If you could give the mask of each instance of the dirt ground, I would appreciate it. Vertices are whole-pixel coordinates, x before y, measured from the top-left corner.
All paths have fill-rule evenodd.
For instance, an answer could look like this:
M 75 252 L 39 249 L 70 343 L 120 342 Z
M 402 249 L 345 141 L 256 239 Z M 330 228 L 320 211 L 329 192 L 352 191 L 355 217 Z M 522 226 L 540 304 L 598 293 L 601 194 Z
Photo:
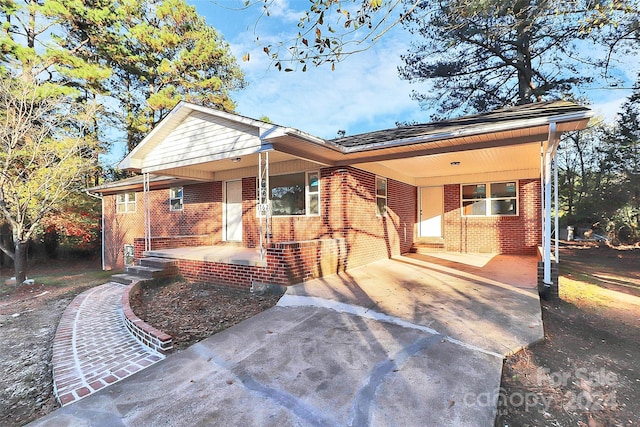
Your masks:
M 52 341 L 60 318 L 64 310 L 76 295 L 89 287 L 106 282 L 105 273 L 99 270 L 99 261 L 80 261 L 70 264 L 40 264 L 29 269 L 29 276 L 36 279 L 35 285 L 9 286 L 4 285 L 4 280 L 12 275 L 11 271 L 5 269 L 0 272 L 0 355 L 0 425 L 5 426 L 23 425 L 54 410 L 58 405 L 53 395 L 51 358 L 52 354 Z
M 617 249 L 577 244 L 563 247 L 561 253 L 560 300 L 541 302 L 546 340 L 514 355 L 505 361 L 501 388 L 498 392 L 500 406 L 496 426 L 584 426 L 588 427 L 611 426 L 640 426 L 640 248 Z
M 183 281 L 143 286 L 143 290 L 137 298 L 130 302 L 134 313 L 143 320 L 173 337 L 174 347 L 178 349 L 183 349 L 218 332 L 236 324 L 261 312 L 275 305 L 280 296 L 252 294 L 246 290 L 239 290 L 203 283 L 191 283 Z
M 546 340 L 505 360 L 501 390 L 496 390 L 500 403 L 496 427 L 553 426 L 635 426 L 640 424 L 640 297 L 640 248 L 623 250 L 575 245 L 561 249 L 561 300 L 542 302 Z M 100 272 L 96 261 L 69 265 L 39 265 L 31 269 L 37 284 L 17 287 L 0 284 L 0 394 L 0 426 L 23 425 L 57 408 L 52 392 L 51 365 L 51 344 L 60 316 L 73 297 L 87 288 L 107 282 L 110 272 Z M 246 292 L 204 284 L 177 282 L 149 288 L 133 308 L 138 315 L 176 338 L 177 348 L 183 348 L 275 304 L 278 297 L 252 295 Z M 4 279 L 10 273 L 2 270 L 0 277 Z

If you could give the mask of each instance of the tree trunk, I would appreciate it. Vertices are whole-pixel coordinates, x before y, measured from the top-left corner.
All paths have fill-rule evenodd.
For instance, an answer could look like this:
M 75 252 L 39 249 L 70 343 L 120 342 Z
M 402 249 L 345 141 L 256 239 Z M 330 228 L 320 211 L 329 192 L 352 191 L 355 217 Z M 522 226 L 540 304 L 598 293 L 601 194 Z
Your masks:
M 14 275 L 16 279 L 16 285 L 22 284 L 26 279 L 26 264 L 27 246 L 27 242 L 22 242 L 17 238 L 15 242 L 14 267 Z

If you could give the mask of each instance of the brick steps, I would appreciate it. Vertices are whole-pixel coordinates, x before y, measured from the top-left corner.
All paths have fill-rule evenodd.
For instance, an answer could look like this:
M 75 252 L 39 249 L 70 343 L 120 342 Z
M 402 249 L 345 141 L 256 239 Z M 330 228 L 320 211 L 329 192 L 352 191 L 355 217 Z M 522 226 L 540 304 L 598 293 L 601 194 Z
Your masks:
M 64 311 L 57 328 L 53 343 L 53 353 L 52 357 L 54 394 L 59 403 L 63 406 L 76 401 L 125 378 L 165 358 L 163 353 L 151 350 L 143 345 L 131 335 L 123 323 L 121 302 L 123 293 L 127 291 L 121 284 L 108 283 L 90 289 L 77 296 Z

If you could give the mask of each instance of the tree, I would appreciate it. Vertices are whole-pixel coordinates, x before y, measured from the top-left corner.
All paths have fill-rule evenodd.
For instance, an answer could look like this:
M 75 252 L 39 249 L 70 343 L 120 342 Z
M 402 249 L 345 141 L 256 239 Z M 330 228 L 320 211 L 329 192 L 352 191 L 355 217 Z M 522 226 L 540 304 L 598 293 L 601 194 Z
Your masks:
M 611 210 L 610 217 L 616 236 L 625 240 L 640 241 L 640 78 L 635 85 L 632 94 L 622 106 L 614 129 L 605 136 L 605 157 L 603 161 L 603 168 L 609 172 L 612 182 L 611 197 L 607 202 Z
M 126 131 L 129 150 L 133 149 L 140 141 L 180 100 L 184 100 L 233 112 L 235 106 L 230 96 L 230 92 L 244 87 L 244 77 L 227 44 L 213 27 L 209 26 L 192 5 L 188 6 L 184 0 L 138 0 L 122 3 L 100 0 L 95 0 L 82 4 L 72 0 L 59 0 L 55 15 L 63 18 L 67 49 L 79 47 L 77 53 L 81 57 L 94 60 L 111 68 L 113 72 L 110 78 L 101 81 L 97 91 L 109 94 L 116 102 L 112 111 L 121 127 Z M 96 14 L 87 13 L 88 7 L 99 12 L 99 22 L 96 26 Z
M 585 211 L 584 207 L 587 201 L 596 190 L 599 180 L 596 176 L 599 174 L 602 155 L 599 149 L 601 138 L 605 131 L 604 123 L 598 120 L 583 131 L 577 131 L 563 134 L 557 156 L 559 175 L 559 194 L 565 218 L 569 224 L 573 224 L 577 221 L 582 221 Z
M 337 62 L 371 47 L 389 31 L 405 20 L 418 8 L 419 0 L 353 0 L 347 1 L 325 0 L 310 0 L 308 9 L 303 12 L 297 24 L 299 34 L 292 40 L 286 40 L 276 44 L 268 44 L 263 47 L 264 52 L 272 59 L 274 66 L 280 70 L 294 71 L 300 63 L 302 72 L 307 70 L 308 63 L 317 66 L 329 63 L 333 70 Z M 247 0 L 246 7 L 261 5 L 264 16 L 270 16 L 273 9 L 279 7 L 279 2 L 275 0 L 258 0 L 253 3 Z M 245 54 L 244 59 L 249 60 L 249 56 Z
M 0 249 L 12 259 L 17 283 L 22 283 L 26 276 L 26 250 L 29 239 L 33 237 L 45 217 L 82 183 L 82 179 L 92 165 L 83 158 L 83 151 L 91 148 L 95 141 L 84 137 L 83 123 L 90 123 L 94 113 L 88 104 L 78 103 L 69 95 L 62 92 L 55 85 L 49 84 L 38 85 L 25 80 L 4 76 L 0 83 L 0 213 L 12 230 L 13 247 L 0 243 Z
M 518 0 L 511 2 L 496 0 L 473 1 L 469 0 L 447 0 L 431 4 L 432 9 L 427 13 L 411 15 L 404 26 L 417 37 L 408 54 L 403 56 L 405 66 L 400 69 L 401 78 L 413 81 L 430 81 L 434 90 L 426 94 L 414 93 L 414 97 L 429 107 L 435 107 L 438 114 L 446 116 L 462 110 L 466 112 L 485 111 L 505 106 L 530 103 L 545 99 L 566 97 L 575 87 L 591 81 L 593 73 L 585 71 L 585 64 L 596 65 L 595 59 L 581 55 L 585 49 L 579 44 L 586 35 L 581 30 L 586 12 L 592 7 L 589 0 L 573 2 L 563 2 L 555 0 Z

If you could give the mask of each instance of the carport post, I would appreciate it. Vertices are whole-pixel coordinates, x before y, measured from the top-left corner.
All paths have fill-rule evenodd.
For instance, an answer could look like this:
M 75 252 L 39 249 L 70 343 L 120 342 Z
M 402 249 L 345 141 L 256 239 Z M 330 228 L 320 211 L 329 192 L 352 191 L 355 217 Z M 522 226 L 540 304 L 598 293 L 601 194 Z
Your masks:
M 553 160 L 554 182 L 554 218 L 555 222 L 554 226 L 555 242 L 555 262 L 559 264 L 559 210 L 558 177 L 558 165 L 557 156 Z
M 543 248 L 544 254 L 544 281 L 545 285 L 551 285 L 551 243 L 550 245 L 551 239 L 551 154 L 548 148 L 545 157 L 544 184 L 544 208 L 545 212 L 544 239 L 544 244 Z
M 543 280 L 545 287 L 550 287 L 553 285 L 551 277 L 551 202 L 552 180 L 552 164 L 555 157 L 559 141 L 557 130 L 555 121 L 549 124 L 549 131 L 547 147 L 544 153 L 543 184 L 543 191 L 544 199 L 543 203 L 544 209 L 543 228 L 544 232 L 543 239 L 543 253 L 544 271 Z

